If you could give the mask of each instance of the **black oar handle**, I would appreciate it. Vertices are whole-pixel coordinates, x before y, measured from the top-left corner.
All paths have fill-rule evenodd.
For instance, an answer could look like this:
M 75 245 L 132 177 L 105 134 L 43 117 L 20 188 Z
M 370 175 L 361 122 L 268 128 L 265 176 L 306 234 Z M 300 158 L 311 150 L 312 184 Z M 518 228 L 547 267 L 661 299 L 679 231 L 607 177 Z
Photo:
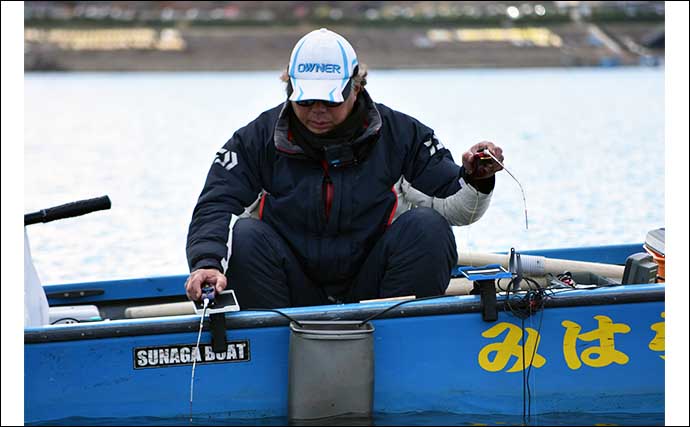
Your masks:
M 106 210 L 111 208 L 111 201 L 107 195 L 100 197 L 73 202 L 45 209 L 24 215 L 24 226 L 41 222 L 44 223 L 56 220 L 78 216 L 100 210 Z

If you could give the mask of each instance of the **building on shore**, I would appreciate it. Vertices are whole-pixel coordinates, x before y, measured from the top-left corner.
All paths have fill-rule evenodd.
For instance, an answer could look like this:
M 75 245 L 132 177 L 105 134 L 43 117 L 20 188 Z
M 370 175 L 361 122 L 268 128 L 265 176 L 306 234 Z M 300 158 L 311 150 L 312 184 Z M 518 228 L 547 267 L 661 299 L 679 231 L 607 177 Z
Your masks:
M 553 67 L 566 66 L 658 65 L 664 61 L 664 2 L 594 1 L 451 2 L 446 1 L 398 2 L 273 2 L 257 1 L 147 2 L 129 1 L 107 2 L 84 1 L 70 2 L 31 2 L 25 2 L 25 71 L 54 70 L 203 71 L 277 69 L 284 67 L 293 44 L 310 29 L 326 26 L 344 35 L 358 50 L 362 60 L 374 68 Z

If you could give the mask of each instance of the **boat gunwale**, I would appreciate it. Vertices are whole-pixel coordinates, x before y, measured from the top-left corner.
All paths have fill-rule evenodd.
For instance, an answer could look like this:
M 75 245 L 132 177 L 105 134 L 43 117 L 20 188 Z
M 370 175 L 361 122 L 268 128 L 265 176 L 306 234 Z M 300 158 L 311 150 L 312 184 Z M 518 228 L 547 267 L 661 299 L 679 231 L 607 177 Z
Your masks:
M 91 322 L 66 325 L 59 325 L 25 329 L 24 344 L 32 344 L 110 338 L 196 332 L 199 327 L 199 315 L 179 315 L 175 316 Z M 610 305 L 632 303 L 665 301 L 665 283 L 652 284 L 621 285 L 560 292 L 545 300 L 544 307 L 549 308 L 564 307 Z M 446 295 L 437 299 L 412 301 L 383 313 L 376 319 L 384 319 L 471 313 L 478 313 L 482 310 L 480 297 L 475 295 L 455 296 Z M 297 320 L 363 320 L 399 303 L 395 301 L 374 302 L 292 308 L 281 309 L 280 311 Z M 225 329 L 247 329 L 284 326 L 288 326 L 290 321 L 285 317 L 277 313 L 260 311 L 242 311 L 227 314 L 225 320 Z M 503 311 L 506 299 L 505 295 L 497 295 L 497 311 Z M 209 326 L 207 318 L 204 325 Z

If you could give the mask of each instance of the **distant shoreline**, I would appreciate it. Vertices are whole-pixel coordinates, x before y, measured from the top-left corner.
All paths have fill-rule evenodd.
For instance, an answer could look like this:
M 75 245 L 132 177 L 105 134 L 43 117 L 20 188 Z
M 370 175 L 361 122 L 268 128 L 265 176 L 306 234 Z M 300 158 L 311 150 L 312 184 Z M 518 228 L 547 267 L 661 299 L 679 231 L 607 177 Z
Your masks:
M 659 23 L 619 23 L 594 26 L 590 24 L 565 23 L 550 26 L 518 29 L 504 28 L 471 29 L 428 27 L 377 28 L 344 26 L 330 27 L 350 40 L 357 51 L 360 61 L 375 69 L 503 68 L 537 68 L 595 66 L 657 65 L 663 62 L 664 48 L 648 49 L 642 46 L 643 40 L 660 28 Z M 261 71 L 280 70 L 284 68 L 295 42 L 309 29 L 301 27 L 269 27 L 200 28 L 199 27 L 161 29 L 150 28 L 120 29 L 64 29 L 26 28 L 25 33 L 25 71 Z M 472 41 L 463 40 L 460 32 L 474 31 Z

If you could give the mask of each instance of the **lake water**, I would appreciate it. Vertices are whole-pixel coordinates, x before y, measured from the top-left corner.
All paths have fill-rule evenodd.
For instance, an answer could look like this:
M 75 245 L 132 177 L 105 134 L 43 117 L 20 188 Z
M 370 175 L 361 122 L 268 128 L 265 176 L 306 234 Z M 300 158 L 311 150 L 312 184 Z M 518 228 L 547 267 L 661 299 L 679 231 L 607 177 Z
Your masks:
M 72 201 L 109 194 L 113 205 L 111 210 L 28 228 L 34 261 L 43 283 L 101 280 L 187 273 L 185 253 L 186 234 L 192 211 L 216 152 L 235 130 L 282 101 L 285 94 L 277 72 L 179 73 L 51 73 L 25 74 L 24 209 L 26 213 Z M 375 100 L 419 119 L 433 129 L 458 160 L 464 151 L 479 140 L 492 140 L 504 149 L 506 166 L 520 181 L 525 190 L 530 228 L 526 231 L 522 199 L 518 185 L 504 172 L 499 174 L 491 206 L 483 219 L 471 226 L 454 229 L 460 251 L 501 251 L 643 242 L 648 230 L 664 226 L 664 69 L 624 68 L 614 69 L 431 70 L 417 71 L 371 71 L 367 88 Z

